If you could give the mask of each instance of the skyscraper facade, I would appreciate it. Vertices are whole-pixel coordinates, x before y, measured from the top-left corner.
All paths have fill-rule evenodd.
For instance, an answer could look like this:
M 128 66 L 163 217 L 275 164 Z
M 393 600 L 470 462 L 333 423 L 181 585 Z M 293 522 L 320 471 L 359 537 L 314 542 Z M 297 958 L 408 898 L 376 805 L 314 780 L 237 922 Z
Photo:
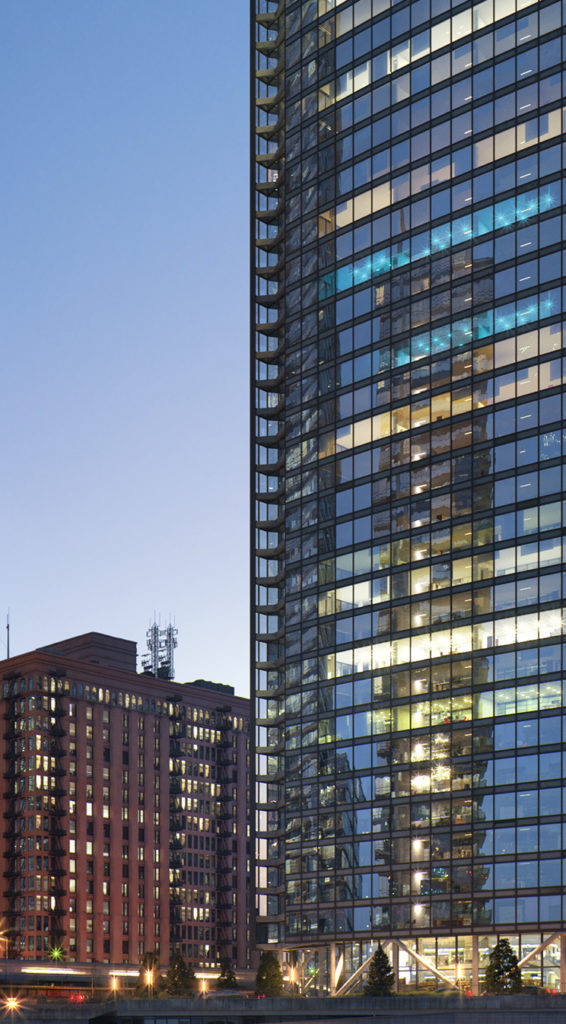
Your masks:
M 563 723 L 563 391 L 562 304 L 563 28 L 566 6 L 557 0 L 408 0 L 256 0 L 252 3 L 255 91 L 253 340 L 254 682 L 257 754 L 259 938 L 298 963 L 307 992 L 340 991 L 381 940 L 387 942 L 401 984 L 432 984 L 435 979 L 478 989 L 489 951 L 501 935 L 509 938 L 534 983 L 565 987 Z

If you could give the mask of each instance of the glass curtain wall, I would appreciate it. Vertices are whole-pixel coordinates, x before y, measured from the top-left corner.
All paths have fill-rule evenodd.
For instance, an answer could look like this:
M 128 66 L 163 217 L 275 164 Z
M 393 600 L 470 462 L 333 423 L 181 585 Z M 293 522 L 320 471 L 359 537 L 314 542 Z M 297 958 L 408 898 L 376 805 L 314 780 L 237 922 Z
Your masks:
M 471 936 L 478 936 L 479 976 L 497 934 L 528 950 L 563 928 L 564 908 L 563 586 L 564 358 L 562 339 L 563 271 L 563 27 L 566 5 L 558 0 L 482 0 L 476 4 L 438 0 L 256 0 L 252 3 L 255 91 L 253 340 L 253 672 L 257 753 L 258 904 L 261 943 L 297 955 L 308 992 L 334 991 L 371 951 L 378 938 L 397 937 L 453 978 L 472 976 Z M 556 977 L 549 946 L 532 962 L 535 980 Z M 405 981 L 416 984 L 418 969 L 409 956 Z

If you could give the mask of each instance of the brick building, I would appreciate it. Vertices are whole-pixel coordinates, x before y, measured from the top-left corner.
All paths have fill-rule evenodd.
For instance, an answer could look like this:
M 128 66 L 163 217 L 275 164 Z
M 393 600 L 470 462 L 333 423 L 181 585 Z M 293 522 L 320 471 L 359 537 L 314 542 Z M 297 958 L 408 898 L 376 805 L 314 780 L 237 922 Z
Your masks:
M 70 961 L 137 964 L 146 951 L 156 951 L 164 966 L 175 951 L 195 967 L 214 967 L 226 956 L 237 968 L 249 966 L 251 954 L 249 771 L 249 701 L 235 696 L 232 687 L 202 681 L 180 684 L 136 673 L 136 644 L 129 641 L 91 633 L 0 662 L 1 710 L 5 725 L 1 738 L 5 783 L 1 797 L 4 826 L 0 848 L 5 883 L 0 898 L 8 956 L 28 960 L 46 959 L 62 950 Z

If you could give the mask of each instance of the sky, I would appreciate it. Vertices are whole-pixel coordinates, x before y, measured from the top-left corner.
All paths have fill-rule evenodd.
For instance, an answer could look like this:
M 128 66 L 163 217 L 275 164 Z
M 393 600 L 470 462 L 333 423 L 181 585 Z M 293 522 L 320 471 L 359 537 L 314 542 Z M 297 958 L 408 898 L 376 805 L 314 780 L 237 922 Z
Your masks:
M 241 696 L 249 692 L 248 192 L 248 5 L 241 0 L 1 0 L 0 123 L 1 127 L 0 204 L 1 501 L 0 658 L 6 654 L 4 619 L 10 613 L 12 655 L 92 630 L 137 641 L 140 654 L 152 619 L 174 620 L 179 632 L 174 675 L 181 681 L 202 677 L 233 685 Z

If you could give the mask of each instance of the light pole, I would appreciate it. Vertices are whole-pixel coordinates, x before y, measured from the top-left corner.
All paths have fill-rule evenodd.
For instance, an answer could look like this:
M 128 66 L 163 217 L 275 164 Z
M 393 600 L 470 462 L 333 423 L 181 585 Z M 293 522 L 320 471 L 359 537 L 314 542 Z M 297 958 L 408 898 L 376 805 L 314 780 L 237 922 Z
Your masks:
M 460 959 L 458 957 L 456 964 L 455 978 L 457 986 L 458 994 L 460 1002 L 462 1002 L 464 993 L 463 985 L 464 981 L 464 966 L 460 963 Z
M 290 991 L 291 995 L 296 995 L 296 984 L 297 970 L 295 966 L 291 965 L 289 968 L 289 973 Z

